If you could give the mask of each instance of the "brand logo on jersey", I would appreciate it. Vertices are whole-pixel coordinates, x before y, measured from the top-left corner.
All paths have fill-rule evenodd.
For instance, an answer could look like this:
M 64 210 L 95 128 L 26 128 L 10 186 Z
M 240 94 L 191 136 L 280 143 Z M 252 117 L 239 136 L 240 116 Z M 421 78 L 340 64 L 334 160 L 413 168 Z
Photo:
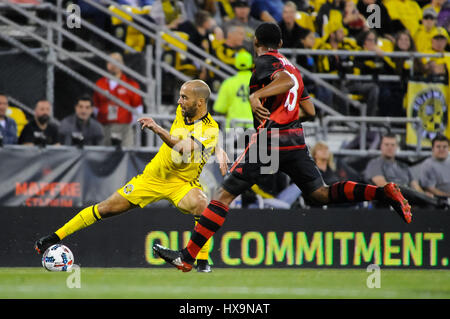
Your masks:
M 124 193 L 128 195 L 129 194 L 134 190 L 134 186 L 131 184 L 127 184 L 124 188 Z
M 273 68 L 277 69 L 282 68 L 282 63 L 279 61 L 272 63 Z

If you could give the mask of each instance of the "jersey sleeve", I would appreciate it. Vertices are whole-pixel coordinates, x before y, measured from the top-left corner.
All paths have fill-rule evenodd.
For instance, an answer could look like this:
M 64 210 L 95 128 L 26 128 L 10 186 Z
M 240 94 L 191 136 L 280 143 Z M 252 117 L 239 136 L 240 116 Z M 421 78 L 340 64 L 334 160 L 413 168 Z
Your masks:
M 272 80 L 274 74 L 285 69 L 282 63 L 278 59 L 273 56 L 269 55 L 262 55 L 257 58 L 255 62 L 255 68 L 254 75 L 258 81 L 262 81 L 266 79 Z
M 301 97 L 300 96 L 300 101 L 302 101 L 306 100 L 310 98 L 309 92 L 307 91 L 306 87 L 303 87 L 303 91 Z

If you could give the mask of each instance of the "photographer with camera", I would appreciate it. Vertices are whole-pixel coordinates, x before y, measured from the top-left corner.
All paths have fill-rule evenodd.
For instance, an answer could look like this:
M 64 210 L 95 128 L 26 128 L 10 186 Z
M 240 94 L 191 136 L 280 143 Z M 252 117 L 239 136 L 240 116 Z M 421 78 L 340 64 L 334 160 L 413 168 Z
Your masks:
M 19 144 L 28 145 L 39 145 L 43 146 L 48 145 L 59 145 L 58 138 L 58 127 L 56 123 L 51 122 L 51 113 L 52 105 L 48 100 L 42 99 L 37 102 L 35 107 L 34 114 L 34 119 L 29 122 L 24 128 L 19 138 Z
M 89 95 L 81 95 L 76 101 L 75 108 L 75 113 L 64 118 L 60 124 L 59 139 L 60 143 L 64 145 L 75 145 L 79 146 L 88 145 L 102 145 L 104 138 L 104 133 L 102 125 L 92 117 L 93 109 L 92 101 Z

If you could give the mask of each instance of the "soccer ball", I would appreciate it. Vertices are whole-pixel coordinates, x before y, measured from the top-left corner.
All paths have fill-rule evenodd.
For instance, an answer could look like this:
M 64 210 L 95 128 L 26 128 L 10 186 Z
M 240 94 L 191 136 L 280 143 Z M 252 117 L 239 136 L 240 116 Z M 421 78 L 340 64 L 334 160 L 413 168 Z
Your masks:
M 42 265 L 46 270 L 51 271 L 68 271 L 73 266 L 74 260 L 73 254 L 68 247 L 60 244 L 55 244 L 47 249 L 44 253 L 42 259 Z

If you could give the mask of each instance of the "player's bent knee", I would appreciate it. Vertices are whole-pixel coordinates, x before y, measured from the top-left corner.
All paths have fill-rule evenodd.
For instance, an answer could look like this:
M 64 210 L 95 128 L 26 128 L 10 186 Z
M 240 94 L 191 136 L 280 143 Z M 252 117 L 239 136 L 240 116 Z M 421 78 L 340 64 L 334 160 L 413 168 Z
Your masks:
M 202 192 L 195 196 L 194 204 L 192 208 L 192 214 L 196 216 L 200 216 L 206 208 L 208 205 L 208 199 L 206 195 Z
M 309 199 L 310 199 L 316 203 L 318 204 L 325 205 L 329 203 L 329 186 L 321 186 L 321 187 L 311 193 L 307 195 Z
M 213 200 L 221 202 L 223 204 L 228 206 L 237 196 L 234 195 L 225 190 L 223 187 L 219 187 L 217 191 L 215 193 L 213 197 Z
M 134 207 L 129 201 L 117 193 L 115 193 L 107 199 L 103 201 L 98 204 L 98 210 L 101 217 L 105 218 L 117 215 L 121 213 L 125 212 Z

